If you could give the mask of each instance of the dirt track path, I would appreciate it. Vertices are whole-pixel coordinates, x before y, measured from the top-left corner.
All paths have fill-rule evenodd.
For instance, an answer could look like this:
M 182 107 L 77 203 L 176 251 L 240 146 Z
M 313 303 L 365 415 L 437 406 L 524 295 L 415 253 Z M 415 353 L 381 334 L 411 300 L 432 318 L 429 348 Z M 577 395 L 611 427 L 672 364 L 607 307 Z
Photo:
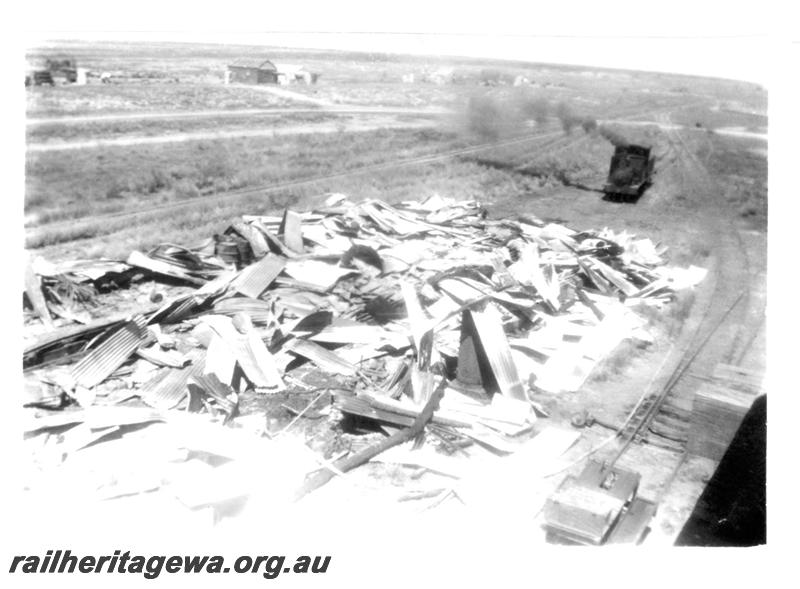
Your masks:
M 766 248 L 753 237 L 758 233 L 744 229 L 741 218 L 726 199 L 723 186 L 714 178 L 694 152 L 693 146 L 679 130 L 668 135 L 677 148 L 678 160 L 683 176 L 683 191 L 691 194 L 699 208 L 699 221 L 711 237 L 715 267 L 716 287 L 712 293 L 713 301 L 708 314 L 717 322 L 721 319 L 720 315 L 735 305 L 730 316 L 715 333 L 712 343 L 705 347 L 702 357 L 711 357 L 710 362 L 741 363 L 747 355 L 746 343 L 750 334 L 757 331 L 763 318 L 765 299 L 764 271 L 765 265 L 763 254 Z
M 664 360 L 664 370 L 654 383 L 653 391 L 666 390 L 664 402 L 643 434 L 648 443 L 632 447 L 627 464 L 655 473 L 664 468 L 658 464 L 659 451 L 651 444 L 672 446 L 676 462 L 670 478 L 654 490 L 661 503 L 654 523 L 651 544 L 672 544 L 689 516 L 716 465 L 715 461 L 686 453 L 690 417 L 695 393 L 703 380 L 711 376 L 716 366 L 721 363 L 744 366 L 758 370 L 764 369 L 763 324 L 766 301 L 766 235 L 746 229 L 726 198 L 722 184 L 709 172 L 697 156 L 689 134 L 675 129 L 665 121 L 666 136 L 675 157 L 668 182 L 676 193 L 662 196 L 673 197 L 682 194 L 693 202 L 698 212 L 685 222 L 687 231 L 700 231 L 707 235 L 711 253 L 708 277 L 700 286 L 689 316 L 685 320 L 679 336 Z M 666 203 L 655 200 L 643 205 L 655 212 Z M 675 374 L 681 375 L 674 381 L 670 381 Z
M 558 408 L 550 417 L 568 428 L 573 411 L 586 409 L 603 422 L 621 427 L 641 397 L 645 400 L 635 422 L 649 421 L 629 446 L 633 428 L 626 428 L 624 437 L 604 427 L 585 428 L 581 441 L 567 458 L 578 462 L 571 474 L 577 475 L 587 454 L 600 461 L 612 462 L 641 474 L 640 495 L 660 503 L 647 545 L 673 545 L 717 465 L 713 460 L 684 453 L 695 391 L 720 362 L 763 370 L 763 319 L 766 294 L 766 233 L 749 230 L 728 198 L 726 181 L 708 170 L 696 153 L 710 154 L 707 134 L 676 125 L 667 112 L 648 116 L 659 124 L 660 132 L 651 135 L 658 155 L 654 184 L 636 204 L 606 203 L 599 208 L 596 196 L 576 191 L 554 198 L 554 212 L 563 207 L 566 218 L 592 218 L 618 229 L 626 226 L 658 229 L 658 239 L 671 247 L 677 265 L 686 266 L 692 262 L 709 270 L 707 278 L 686 299 L 675 302 L 674 320 L 667 316 L 663 324 L 654 321 L 655 345 L 640 355 L 634 351 L 624 368 L 609 377 L 592 381 L 572 398 L 558 398 Z M 665 390 L 664 410 L 655 412 L 651 421 L 646 411 Z M 573 197 L 578 205 L 572 209 L 565 201 Z M 674 376 L 685 366 L 689 366 L 676 382 Z
M 708 129 L 698 129 L 670 122 L 669 117 L 660 116 L 653 120 L 635 121 L 623 119 L 611 119 L 597 121 L 601 124 L 617 124 L 627 126 L 655 126 L 668 133 L 684 130 L 693 130 L 705 133 Z M 748 131 L 744 128 L 734 127 L 722 127 L 713 129 L 712 132 L 716 134 L 747 139 L 753 139 L 768 142 L 768 134 Z
M 27 118 L 26 123 L 27 127 L 43 125 L 75 125 L 90 123 L 110 123 L 155 120 L 172 120 L 194 118 L 211 118 L 305 114 L 331 113 L 338 114 L 396 114 L 425 115 L 448 114 L 448 110 L 440 108 L 415 108 L 379 106 L 372 107 L 342 105 L 323 108 L 277 108 L 226 110 L 217 109 L 188 111 L 169 111 L 122 113 L 91 115 L 67 116 L 40 118 Z
M 242 87 L 249 89 L 253 89 L 275 95 L 275 96 L 286 99 L 305 103 L 314 104 L 320 106 L 333 106 L 333 103 L 328 101 L 311 97 L 301 93 L 295 92 L 273 85 L 260 84 L 258 85 L 247 85 Z M 236 87 L 236 85 L 231 85 L 232 87 Z
M 218 131 L 202 131 L 190 133 L 173 133 L 156 136 L 127 136 L 109 139 L 98 139 L 82 141 L 54 142 L 27 144 L 27 152 L 47 152 L 114 147 L 123 147 L 187 142 L 191 141 L 262 137 L 276 137 L 307 134 L 327 134 L 339 132 L 364 132 L 382 129 L 403 129 L 426 128 L 434 125 L 434 121 L 399 121 L 392 117 L 373 117 L 369 119 L 313 123 L 264 129 L 237 129 Z

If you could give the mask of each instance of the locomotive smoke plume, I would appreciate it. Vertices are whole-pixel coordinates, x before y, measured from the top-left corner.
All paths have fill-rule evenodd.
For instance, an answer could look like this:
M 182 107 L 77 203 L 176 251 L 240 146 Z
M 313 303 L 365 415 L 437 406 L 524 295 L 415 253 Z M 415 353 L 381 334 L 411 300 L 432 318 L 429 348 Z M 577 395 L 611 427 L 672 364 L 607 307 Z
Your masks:
M 574 128 L 580 125 L 582 120 L 581 117 L 575 115 L 570 107 L 565 103 L 562 102 L 557 105 L 555 112 L 561 123 L 563 129 L 565 133 L 570 134 Z
M 613 145 L 616 147 L 625 147 L 629 145 L 629 143 L 625 137 L 614 131 L 605 126 L 599 126 L 598 129 L 599 134 Z
M 507 117 L 507 110 L 499 100 L 489 95 L 475 94 L 468 100 L 466 111 L 466 129 L 471 133 L 488 140 L 496 140 L 501 137 L 508 128 Z
M 487 93 L 477 93 L 471 96 L 466 105 L 464 120 L 465 131 L 485 139 L 496 140 L 502 137 L 514 135 L 524 128 L 527 122 L 532 120 L 541 125 L 546 123 L 549 117 L 551 108 L 549 102 L 545 99 L 526 92 L 518 92 L 508 96 L 498 96 Z
M 556 113 L 561 123 L 563 130 L 569 135 L 575 127 L 581 127 L 585 133 L 590 134 L 596 131 L 598 127 L 597 121 L 592 117 L 588 116 L 576 115 L 568 105 L 562 102 L 556 108 Z
M 487 140 L 497 140 L 502 137 L 514 134 L 528 120 L 534 120 L 538 124 L 544 124 L 552 113 L 558 118 L 565 133 L 569 134 L 579 127 L 588 135 L 598 134 L 615 146 L 626 146 L 630 144 L 625 137 L 603 125 L 600 125 L 594 117 L 576 114 L 570 105 L 564 102 L 553 105 L 544 98 L 523 94 L 503 98 L 487 94 L 478 93 L 469 98 L 465 112 L 465 131 Z

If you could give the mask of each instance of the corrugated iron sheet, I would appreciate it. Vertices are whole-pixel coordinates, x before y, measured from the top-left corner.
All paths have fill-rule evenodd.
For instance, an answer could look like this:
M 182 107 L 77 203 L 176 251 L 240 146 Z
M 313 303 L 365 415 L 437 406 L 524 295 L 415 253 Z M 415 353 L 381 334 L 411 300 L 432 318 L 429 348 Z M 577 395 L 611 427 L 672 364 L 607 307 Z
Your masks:
M 222 382 L 213 374 L 195 375 L 189 380 L 188 387 L 189 391 L 193 398 L 190 401 L 190 411 L 192 404 L 203 403 L 202 397 L 208 397 L 213 399 L 218 409 L 222 410 L 226 416 L 226 422 L 230 419 L 238 408 L 238 396 L 231 386 Z
M 186 365 L 187 359 L 181 354 L 174 350 L 162 350 L 160 346 L 157 344 L 146 348 L 142 347 L 137 350 L 138 356 L 156 365 L 175 368 L 181 368 Z
M 62 359 L 71 354 L 79 352 L 87 340 L 110 328 L 117 327 L 125 321 L 116 316 L 97 320 L 89 324 L 65 327 L 45 334 L 24 350 L 23 355 L 23 368 L 27 369 L 33 366 L 45 364 L 52 359 Z
M 155 259 L 144 254 L 138 251 L 132 251 L 126 262 L 131 266 L 143 268 L 152 272 L 184 280 L 191 283 L 199 286 L 205 284 L 208 280 L 195 276 L 180 266 L 160 259 Z
M 472 326 L 465 326 L 474 328 L 475 334 L 481 345 L 500 392 L 512 398 L 523 400 L 527 400 L 525 390 L 520 380 L 511 352 L 510 345 L 503 329 L 502 318 L 499 312 L 491 302 L 482 309 L 474 308 L 467 311 L 472 322 Z
M 162 318 L 161 323 L 174 323 L 179 322 L 195 313 L 201 305 L 205 302 L 205 298 L 192 296 L 186 299 L 181 301 Z
M 249 331 L 244 334 L 238 332 L 229 317 L 218 315 L 204 315 L 202 320 L 212 327 L 230 349 L 247 377 L 255 386 L 273 389 L 277 391 L 284 390 L 285 385 L 273 357 L 255 331 Z
M 148 325 L 175 323 L 182 321 L 197 312 L 202 305 L 206 302 L 207 297 L 190 294 L 169 302 L 164 305 L 151 315 L 148 321 Z
M 304 253 L 304 248 L 302 230 L 302 217 L 297 213 L 287 208 L 284 213 L 283 219 L 279 229 L 279 234 L 283 235 L 283 241 L 286 246 L 296 253 Z
M 92 388 L 107 378 L 129 358 L 147 338 L 145 327 L 147 322 L 143 315 L 137 315 L 117 329 L 96 348 L 89 352 L 71 371 L 71 375 L 77 385 L 88 388 Z
M 266 255 L 269 251 L 269 246 L 265 237 L 259 230 L 252 226 L 241 221 L 234 221 L 230 228 L 240 235 L 249 242 L 254 256 L 259 259 Z
M 357 368 L 352 364 L 344 360 L 335 353 L 311 341 L 303 340 L 293 340 L 292 346 L 289 351 L 306 358 L 323 370 L 327 372 L 335 373 L 347 376 L 354 376 L 357 372 Z
M 244 313 L 248 315 L 254 324 L 266 324 L 276 318 L 272 303 L 259 299 L 255 299 L 248 297 L 236 297 L 218 300 L 214 305 L 214 312 L 226 315 L 233 315 L 237 313 Z
M 240 293 L 246 296 L 256 299 L 263 293 L 281 272 L 284 268 L 286 264 L 286 260 L 280 257 L 268 255 L 258 262 L 249 266 L 243 270 L 233 283 L 233 287 Z
M 196 376 L 202 375 L 205 363 L 205 350 L 198 348 L 186 353 L 191 363 L 183 369 L 172 369 L 164 371 L 143 385 L 139 391 L 139 395 L 143 401 L 152 407 L 165 410 L 173 408 L 179 404 L 187 394 L 187 388 L 189 379 Z

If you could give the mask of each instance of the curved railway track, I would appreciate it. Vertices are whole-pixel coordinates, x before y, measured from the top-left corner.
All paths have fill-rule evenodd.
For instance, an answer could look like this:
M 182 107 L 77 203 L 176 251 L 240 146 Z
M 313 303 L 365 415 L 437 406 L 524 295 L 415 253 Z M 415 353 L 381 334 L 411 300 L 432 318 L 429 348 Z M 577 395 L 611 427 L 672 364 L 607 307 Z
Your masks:
M 692 398 L 696 385 L 689 377 L 696 374 L 710 375 L 717 363 L 741 365 L 764 323 L 764 304 L 752 298 L 751 269 L 752 259 L 740 232 L 729 215 L 725 214 L 726 206 L 721 189 L 678 130 L 666 130 L 670 150 L 678 157 L 675 162 L 683 190 L 694 190 L 702 212 L 710 221 L 709 228 L 713 233 L 714 266 L 710 277 L 714 284 L 706 289 L 705 297 L 695 303 L 693 311 L 694 321 L 686 326 L 657 374 L 617 433 L 622 442 L 610 463 L 615 463 L 637 441 L 684 453 L 686 447 Z

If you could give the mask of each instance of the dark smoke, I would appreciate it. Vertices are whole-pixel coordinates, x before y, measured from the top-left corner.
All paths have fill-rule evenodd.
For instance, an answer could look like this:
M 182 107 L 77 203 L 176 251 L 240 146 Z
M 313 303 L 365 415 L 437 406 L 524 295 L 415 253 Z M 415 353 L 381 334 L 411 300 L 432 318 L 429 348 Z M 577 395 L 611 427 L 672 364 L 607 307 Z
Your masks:
M 498 100 L 491 96 L 487 95 L 475 95 L 470 98 L 467 105 L 466 114 L 466 122 L 468 131 L 484 139 L 495 140 L 499 138 L 507 126 L 506 121 L 507 116 L 502 104 Z
M 559 120 L 565 133 L 570 135 L 574 129 L 580 128 L 588 135 L 598 134 L 615 146 L 628 146 L 629 143 L 625 137 L 603 125 L 600 125 L 594 117 L 576 114 L 568 103 L 563 102 L 553 105 L 545 99 L 526 92 L 521 92 L 509 97 L 501 98 L 487 94 L 475 94 L 469 100 L 466 107 L 465 125 L 468 132 L 484 139 L 493 140 L 516 133 L 531 119 L 540 125 L 546 123 L 551 115 L 555 115 Z
M 582 121 L 581 125 L 585 133 L 590 134 L 597 130 L 598 126 L 597 121 L 592 118 L 586 118 Z
M 567 104 L 562 102 L 556 108 L 556 113 L 561 123 L 562 127 L 567 134 L 571 133 L 574 128 L 581 127 L 585 133 L 590 134 L 594 132 L 598 126 L 596 120 L 592 117 L 579 115 L 575 114 Z
M 501 137 L 517 134 L 524 129 L 529 120 L 533 120 L 539 125 L 547 123 L 551 111 L 551 107 L 547 100 L 535 96 L 528 92 L 523 91 L 500 97 L 487 93 L 477 93 L 469 98 L 466 106 L 465 117 L 465 126 L 467 131 L 484 139 L 495 140 Z
M 625 137 L 614 131 L 605 126 L 599 126 L 598 131 L 600 135 L 611 143 L 616 147 L 626 147 L 630 144 Z
M 586 134 L 590 134 L 597 133 L 616 147 L 627 147 L 630 143 L 625 137 L 603 125 L 599 125 L 593 117 L 576 115 L 567 104 L 562 102 L 557 105 L 556 113 L 560 120 L 565 133 L 570 134 L 573 129 L 580 126 Z
M 521 100 L 520 111 L 525 118 L 532 119 L 539 125 L 546 123 L 549 117 L 551 107 L 549 102 L 543 98 L 532 98 L 526 97 Z
M 581 124 L 581 118 L 575 115 L 570 107 L 566 103 L 560 102 L 556 108 L 556 115 L 559 119 L 565 133 L 570 134 L 575 127 Z

